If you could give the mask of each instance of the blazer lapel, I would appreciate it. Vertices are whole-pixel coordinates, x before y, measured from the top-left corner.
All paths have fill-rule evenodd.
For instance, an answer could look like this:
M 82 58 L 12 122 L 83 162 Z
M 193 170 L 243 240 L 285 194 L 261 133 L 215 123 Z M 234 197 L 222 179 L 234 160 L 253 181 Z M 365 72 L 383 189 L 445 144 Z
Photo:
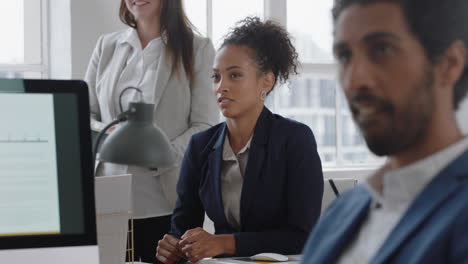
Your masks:
M 114 52 L 112 61 L 108 70 L 109 78 L 107 77 L 108 83 L 104 85 L 107 94 L 102 97 L 106 98 L 113 98 L 113 93 L 116 93 L 115 88 L 119 80 L 126 63 L 131 51 L 132 47 L 129 45 L 123 45 L 119 42 Z M 107 100 L 109 105 L 109 109 L 116 109 L 115 105 L 113 100 Z M 114 113 L 111 115 L 116 117 L 119 113 Z
M 226 124 L 224 123 L 219 134 L 218 138 L 213 146 L 213 150 L 208 156 L 208 160 L 207 181 L 212 184 L 212 194 L 213 196 L 211 200 L 212 209 L 211 211 L 213 215 L 213 220 L 217 219 L 218 220 L 222 221 L 221 226 L 228 226 L 226 216 L 225 218 L 221 189 L 221 179 L 222 157 L 223 147 L 224 143 L 224 139 L 226 132 Z
M 460 184 L 457 178 L 468 172 L 464 167 L 468 160 L 468 151 L 440 173 L 422 192 L 415 200 L 386 240 L 381 248 L 371 262 L 372 263 L 383 263 L 396 252 L 397 249 L 401 247 L 405 240 L 422 224 L 425 219 L 428 219 L 433 212 L 458 188 Z
M 335 263 L 337 259 L 342 253 L 344 249 L 356 236 L 356 230 L 359 230 L 361 225 L 368 215 L 370 205 L 372 200 L 369 191 L 363 185 L 357 185 L 350 195 L 346 196 L 345 201 L 341 200 L 334 201 L 338 204 L 343 201 L 346 206 L 335 205 L 338 207 L 328 209 L 321 217 L 319 222 L 311 235 L 314 240 L 307 243 L 314 246 L 305 249 L 304 255 L 313 256 L 313 261 L 309 263 Z M 337 222 L 336 219 L 342 219 Z
M 164 92 L 167 87 L 167 84 L 169 79 L 172 74 L 172 63 L 171 59 L 167 53 L 164 44 L 161 51 L 161 55 L 160 57 L 156 74 L 156 80 L 154 98 L 155 110 L 156 110 L 159 103 Z
M 258 187 L 263 165 L 267 150 L 267 145 L 272 119 L 272 113 L 264 106 L 256 125 L 249 152 L 249 156 L 246 168 L 242 190 L 240 211 L 241 221 L 241 225 L 244 226 L 245 222 L 248 218 L 248 211 L 251 204 L 255 197 L 256 189 Z

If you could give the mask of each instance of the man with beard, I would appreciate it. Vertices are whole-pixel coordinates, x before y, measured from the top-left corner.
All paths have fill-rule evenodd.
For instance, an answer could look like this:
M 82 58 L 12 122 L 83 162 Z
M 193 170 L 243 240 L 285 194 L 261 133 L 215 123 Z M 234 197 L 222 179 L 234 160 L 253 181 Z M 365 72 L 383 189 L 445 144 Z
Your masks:
M 468 263 L 468 137 L 464 136 L 457 125 L 454 112 L 467 92 L 468 82 L 467 54 L 468 34 L 468 0 L 336 0 L 333 11 L 334 27 L 334 52 L 339 68 L 339 81 L 350 106 L 355 121 L 362 132 L 368 146 L 376 155 L 389 157 L 386 164 L 359 186 L 340 196 L 326 212 L 312 232 L 303 253 L 303 263 Z

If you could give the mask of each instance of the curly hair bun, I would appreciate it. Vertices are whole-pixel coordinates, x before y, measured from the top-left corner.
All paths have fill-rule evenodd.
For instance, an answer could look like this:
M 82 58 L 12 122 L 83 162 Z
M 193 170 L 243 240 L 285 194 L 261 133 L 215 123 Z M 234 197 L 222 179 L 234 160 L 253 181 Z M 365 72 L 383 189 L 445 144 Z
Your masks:
M 299 64 L 298 59 L 298 54 L 292 43 L 289 33 L 281 26 L 270 20 L 263 22 L 257 17 L 248 17 L 236 23 L 236 26 L 226 35 L 220 48 L 230 45 L 245 46 L 251 48 L 256 57 L 255 60 L 261 72 L 272 72 L 278 80 L 282 83 L 286 82 L 289 78 L 290 73 L 297 74 L 297 69 Z

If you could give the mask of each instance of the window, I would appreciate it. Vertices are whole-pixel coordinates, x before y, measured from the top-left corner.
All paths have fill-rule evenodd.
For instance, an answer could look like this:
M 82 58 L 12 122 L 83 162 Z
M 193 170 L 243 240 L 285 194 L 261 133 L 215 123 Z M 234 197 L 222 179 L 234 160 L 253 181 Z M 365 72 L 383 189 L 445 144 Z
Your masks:
M 184 5 L 190 20 L 202 34 L 211 38 L 216 48 L 218 48 L 223 37 L 228 31 L 230 27 L 234 26 L 236 22 L 247 16 L 255 15 L 263 18 L 264 0 L 242 0 L 230 1 L 208 0 L 184 0 Z
M 298 0 L 287 0 L 287 17 L 286 21 L 289 32 L 294 36 L 296 48 L 298 49 L 300 58 L 303 63 L 312 63 L 316 64 L 323 63 L 329 64 L 333 63 L 332 50 L 332 24 L 330 11 L 333 4 L 333 0 L 310 1 Z
M 313 124 L 308 124 L 313 130 L 316 135 L 321 157 L 325 165 L 334 166 L 359 166 L 375 164 L 381 162 L 368 149 L 358 129 L 355 125 L 341 90 L 336 80 L 336 70 L 332 53 L 333 29 L 332 24 L 331 9 L 333 5 L 333 0 L 310 1 L 296 0 L 287 0 L 286 16 L 283 22 L 287 25 L 288 30 L 293 37 L 303 68 L 301 74 L 291 86 L 291 90 L 315 89 L 314 98 L 307 98 L 318 103 L 305 109 L 299 104 L 292 104 L 286 108 L 280 108 L 275 111 L 289 117 L 288 111 L 295 110 L 305 118 L 313 116 L 323 121 Z M 309 84 L 310 82 L 316 83 L 312 89 Z
M 47 52 L 46 45 L 42 45 L 47 37 L 43 21 L 45 6 L 45 0 L 16 0 L 14 1 L 4 1 L 0 10 L 0 31 L 3 37 L 0 43 L 0 77 L 15 78 L 41 78 L 47 76 Z
M 267 101 L 267 105 L 275 112 L 285 116 L 307 124 L 313 131 L 317 141 L 319 153 L 325 167 L 333 168 L 352 167 L 366 167 L 375 166 L 383 161 L 371 154 L 353 121 L 345 99 L 336 80 L 336 69 L 332 54 L 332 26 L 331 11 L 333 0 L 310 1 L 304 0 L 248 0 L 228 1 L 206 0 L 202 1 L 184 0 L 189 18 L 199 30 L 203 34 L 212 38 L 216 48 L 220 45 L 222 38 L 236 22 L 248 15 L 256 15 L 263 18 L 272 18 L 287 28 L 291 34 L 302 65 L 299 76 L 295 77 L 287 84 L 276 88 Z

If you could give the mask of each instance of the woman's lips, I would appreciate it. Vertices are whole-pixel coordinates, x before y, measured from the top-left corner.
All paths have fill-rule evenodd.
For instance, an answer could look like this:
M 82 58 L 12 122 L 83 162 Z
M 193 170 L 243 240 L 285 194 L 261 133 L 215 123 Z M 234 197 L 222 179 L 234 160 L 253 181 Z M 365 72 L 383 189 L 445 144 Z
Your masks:
M 144 1 L 134 1 L 133 4 L 137 6 L 142 6 L 148 4 L 148 2 Z
M 219 106 L 224 108 L 225 107 L 229 106 L 229 104 L 231 104 L 234 100 L 231 99 L 226 97 L 222 97 L 218 98 L 218 104 Z

